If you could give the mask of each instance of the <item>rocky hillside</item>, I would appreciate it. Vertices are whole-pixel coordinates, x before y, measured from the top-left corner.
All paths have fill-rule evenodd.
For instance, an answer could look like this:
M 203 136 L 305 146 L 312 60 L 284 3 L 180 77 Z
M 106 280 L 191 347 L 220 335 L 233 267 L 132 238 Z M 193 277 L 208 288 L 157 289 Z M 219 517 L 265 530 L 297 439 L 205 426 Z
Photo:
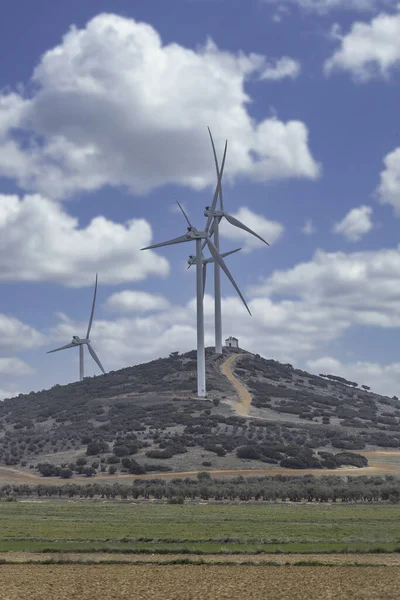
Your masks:
M 75 383 L 17 397 L 0 402 L 0 464 L 39 471 L 44 475 L 60 475 L 67 478 L 73 475 L 91 476 L 97 473 L 134 473 L 234 468 L 271 465 L 296 468 L 335 468 L 345 464 L 364 466 L 367 460 L 348 451 L 361 450 L 367 446 L 400 447 L 400 401 L 372 393 L 365 387 L 328 374 L 317 377 L 292 367 L 241 350 L 233 364 L 234 374 L 253 394 L 249 417 L 237 416 L 234 404 L 239 401 L 232 385 L 221 372 L 220 366 L 233 351 L 226 349 L 222 358 L 206 350 L 208 399 L 196 399 L 196 352 L 178 354 Z

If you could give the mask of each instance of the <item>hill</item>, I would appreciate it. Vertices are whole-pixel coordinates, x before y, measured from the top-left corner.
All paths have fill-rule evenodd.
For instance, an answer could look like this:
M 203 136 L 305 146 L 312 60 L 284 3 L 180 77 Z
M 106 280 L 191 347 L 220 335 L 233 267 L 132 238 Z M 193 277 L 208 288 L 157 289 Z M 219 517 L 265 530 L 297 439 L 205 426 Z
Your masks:
M 163 358 L 71 384 L 7 399 L 0 403 L 0 465 L 37 470 L 45 476 L 58 475 L 67 478 L 72 475 L 91 476 L 97 473 L 135 473 L 213 469 L 259 468 L 267 465 L 294 468 L 336 468 L 344 465 L 365 466 L 367 459 L 351 451 L 375 447 L 396 448 L 400 447 L 400 401 L 370 392 L 367 387 L 330 374 L 316 376 L 284 364 L 241 350 L 224 349 L 224 356 L 216 356 L 207 348 L 206 357 L 208 399 L 196 399 L 196 351 L 183 354 L 173 353 L 167 358 Z M 241 401 L 232 385 L 220 368 L 233 353 L 237 354 L 230 365 L 235 378 L 248 389 L 252 397 L 245 417 L 236 413 Z

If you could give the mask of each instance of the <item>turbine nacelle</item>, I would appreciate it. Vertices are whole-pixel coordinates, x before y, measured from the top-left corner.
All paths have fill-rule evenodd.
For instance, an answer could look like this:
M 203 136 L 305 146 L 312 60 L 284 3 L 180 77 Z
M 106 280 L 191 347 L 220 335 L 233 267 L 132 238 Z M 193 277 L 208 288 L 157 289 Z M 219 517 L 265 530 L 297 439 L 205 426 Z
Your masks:
M 82 339 L 78 336 L 73 336 L 71 343 L 75 345 L 87 344 L 91 341 L 88 339 Z
M 226 212 L 223 210 L 218 210 L 214 208 L 214 210 L 213 211 L 213 207 L 207 206 L 206 208 L 205 206 L 204 216 L 207 217 L 219 217 L 221 218 L 226 215 Z

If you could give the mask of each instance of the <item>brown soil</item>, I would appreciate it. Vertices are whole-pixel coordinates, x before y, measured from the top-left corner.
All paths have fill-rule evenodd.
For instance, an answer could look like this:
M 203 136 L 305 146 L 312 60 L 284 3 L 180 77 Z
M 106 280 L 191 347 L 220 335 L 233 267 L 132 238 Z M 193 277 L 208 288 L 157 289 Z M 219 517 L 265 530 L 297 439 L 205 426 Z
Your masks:
M 74 597 L 83 600 L 135 599 L 170 600 L 218 600 L 222 598 L 232 600 L 259 600 L 264 597 L 270 600 L 323 600 L 330 599 L 377 600 L 392 600 L 399 598 L 400 568 L 337 566 L 298 567 L 244 566 L 175 565 L 171 566 L 147 565 L 63 565 L 2 565 L 1 573 L 0 600 L 41 600 L 46 599 L 69 600 Z
M 222 364 L 221 371 L 233 385 L 241 401 L 232 405 L 232 406 L 239 416 L 248 416 L 250 411 L 251 405 L 252 396 L 247 389 L 234 375 L 231 369 L 232 364 L 242 355 L 239 354 L 233 354 Z

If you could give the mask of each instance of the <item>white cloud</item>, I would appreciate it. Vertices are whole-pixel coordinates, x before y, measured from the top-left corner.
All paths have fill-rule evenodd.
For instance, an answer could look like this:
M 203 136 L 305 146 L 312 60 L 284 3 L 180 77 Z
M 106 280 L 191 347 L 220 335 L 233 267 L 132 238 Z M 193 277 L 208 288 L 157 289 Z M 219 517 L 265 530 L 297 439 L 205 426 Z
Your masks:
M 365 325 L 386 328 L 400 327 L 400 250 L 382 250 L 373 252 L 341 253 L 326 253 L 318 251 L 310 262 L 301 264 L 285 271 L 276 271 L 262 285 L 247 292 L 245 296 L 253 316 L 249 316 L 234 292 L 223 298 L 223 336 L 234 335 L 239 338 L 241 347 L 281 361 L 297 364 L 309 360 L 308 366 L 320 371 L 327 370 L 374 387 L 378 391 L 392 390 L 392 383 L 388 374 L 387 385 L 383 380 L 386 373 L 395 373 L 397 366 L 386 367 L 384 371 L 372 363 L 359 363 L 349 366 L 347 373 L 335 363 L 311 363 L 314 356 L 325 357 L 327 349 L 351 327 Z M 163 309 L 156 307 L 152 313 L 121 316 L 110 320 L 101 319 L 94 322 L 92 336 L 96 348 L 107 369 L 114 369 L 154 359 L 174 351 L 186 351 L 196 348 L 196 303 L 194 298 L 184 305 L 170 305 Z M 86 328 L 86 322 L 79 323 L 62 314 L 59 322 L 51 332 L 52 339 L 64 343 L 73 335 Z M 214 342 L 213 297 L 205 294 L 205 321 L 206 345 L 212 346 Z M 56 360 L 73 360 L 65 357 Z M 93 372 L 98 373 L 94 364 Z
M 94 274 L 98 270 L 100 282 L 109 283 L 117 283 L 139 281 L 150 275 L 165 276 L 169 273 L 169 262 L 152 251 L 140 252 L 140 248 L 151 243 L 152 229 L 145 219 L 134 219 L 122 224 L 111 221 L 101 216 L 96 217 L 84 228 L 79 228 L 78 220 L 67 214 L 61 206 L 39 195 L 28 195 L 21 199 L 17 196 L 0 194 L 0 280 L 52 281 L 75 287 L 93 284 Z
M 285 271 L 276 271 L 260 285 L 252 287 L 252 293 L 256 295 L 289 295 L 308 305 L 311 314 L 315 307 L 325 310 L 326 318 L 332 321 L 339 319 L 347 326 L 354 325 L 368 325 L 386 328 L 400 327 L 400 249 L 382 249 L 380 250 L 349 253 L 341 252 L 329 253 L 319 250 L 315 253 L 311 261 L 298 264 L 294 267 Z
M 150 312 L 167 309 L 169 306 L 169 302 L 165 297 L 141 291 L 133 291 L 126 290 L 112 294 L 105 303 L 106 308 L 115 312 Z
M 335 374 L 356 382 L 360 385 L 367 385 L 371 387 L 371 391 L 391 396 L 396 395 L 400 397 L 400 363 L 392 363 L 385 365 L 377 363 L 359 361 L 352 363 L 344 364 L 333 358 L 328 356 L 313 360 L 307 361 L 307 367 L 313 372 L 317 374 L 322 373 Z
M 45 336 L 32 327 L 23 323 L 18 318 L 0 313 L 0 352 L 3 353 L 14 352 L 37 347 L 43 345 L 46 340 Z M 5 360 L 19 360 L 17 359 L 2 359 Z
M 18 358 L 14 357 L 7 357 L 3 358 L 0 358 L 0 375 L 4 376 L 7 375 L 13 375 L 20 376 L 32 374 L 34 370 L 22 360 Z
M 265 298 L 257 298 L 249 299 L 249 305 L 253 316 L 251 318 L 236 295 L 222 298 L 224 336 L 233 335 L 239 338 L 241 347 L 287 362 L 301 357 L 305 358 L 321 344 L 336 338 L 348 324 L 339 319 L 329 320 L 329 311 L 321 307 L 310 308 L 307 302 L 288 301 L 274 302 Z M 184 305 L 171 305 L 168 309 L 145 315 L 95 320 L 91 336 L 97 352 L 107 369 L 115 369 L 165 356 L 176 350 L 183 352 L 194 349 L 196 345 L 196 303 L 194 298 Z M 63 344 L 80 331 L 85 331 L 86 322 L 76 322 L 63 315 L 58 324 L 51 332 L 52 340 Z M 214 344 L 213 298 L 206 294 L 204 303 L 205 309 L 205 335 L 206 345 L 210 346 Z M 56 360 L 76 360 L 72 357 L 65 356 Z M 91 367 L 87 366 L 97 373 L 95 365 Z
M 246 106 L 251 100 L 245 90 L 245 81 L 264 72 L 269 63 L 263 55 L 223 52 L 210 40 L 202 47 L 192 50 L 175 43 L 164 45 L 153 26 L 112 14 L 99 14 L 82 29 L 71 28 L 60 44 L 43 55 L 33 74 L 30 98 L 5 92 L 0 97 L 0 176 L 15 178 L 22 188 L 39 192 L 53 198 L 64 198 L 79 191 L 92 191 L 106 185 L 125 186 L 136 193 L 143 193 L 166 184 L 179 184 L 201 189 L 214 183 L 214 169 L 206 127 L 210 125 L 219 148 L 227 135 L 230 142 L 227 178 L 244 177 L 260 182 L 295 177 L 317 178 L 320 170 L 308 147 L 308 130 L 304 123 L 295 120 L 283 122 L 274 117 L 257 122 L 248 114 Z
M 325 15 L 335 10 L 346 10 L 358 12 L 372 12 L 381 8 L 389 7 L 393 7 L 393 0 L 262 0 L 267 4 L 279 4 L 279 6 L 296 6 L 301 9 L 321 15 Z
M 301 70 L 301 66 L 299 62 L 289 57 L 282 57 L 273 64 L 266 65 L 262 72 L 260 76 L 260 80 L 268 80 L 275 81 L 280 80 L 287 77 L 293 79 L 297 78 L 299 75 Z
M 380 183 L 377 190 L 380 202 L 383 204 L 388 204 L 392 206 L 396 215 L 400 217 L 400 146 L 384 157 L 384 163 L 385 167 L 380 176 Z
M 284 227 L 281 223 L 274 221 L 270 221 L 263 216 L 255 213 L 246 207 L 242 207 L 236 212 L 231 215 L 240 221 L 266 240 L 271 245 L 281 237 L 284 231 Z M 221 236 L 239 243 L 243 245 L 243 252 L 247 253 L 256 249 L 265 248 L 265 244 L 252 235 L 239 228 L 233 226 L 224 219 L 222 219 L 220 227 Z
M 304 224 L 301 230 L 303 234 L 307 235 L 311 235 L 315 233 L 316 231 L 316 229 L 313 223 L 313 220 L 311 219 L 306 219 Z
M 340 39 L 340 48 L 325 62 L 324 69 L 326 74 L 330 74 L 334 70 L 340 70 L 349 71 L 359 82 L 365 82 L 378 77 L 388 79 L 394 68 L 399 66 L 400 56 L 400 14 L 382 14 L 377 15 L 370 23 L 357 22 L 353 23 L 350 32 L 344 36 L 340 34 L 337 26 L 334 26 L 333 34 L 336 39 Z
M 373 228 L 373 225 L 371 217 L 373 212 L 372 208 L 365 205 L 360 206 L 350 210 L 341 221 L 337 222 L 333 227 L 332 231 L 343 236 L 349 241 L 354 242 L 358 241 Z
M 15 390 L 11 391 L 10 389 L 6 389 L 0 388 L 0 401 L 1 401 L 7 398 L 13 398 L 19 395 L 20 392 Z

